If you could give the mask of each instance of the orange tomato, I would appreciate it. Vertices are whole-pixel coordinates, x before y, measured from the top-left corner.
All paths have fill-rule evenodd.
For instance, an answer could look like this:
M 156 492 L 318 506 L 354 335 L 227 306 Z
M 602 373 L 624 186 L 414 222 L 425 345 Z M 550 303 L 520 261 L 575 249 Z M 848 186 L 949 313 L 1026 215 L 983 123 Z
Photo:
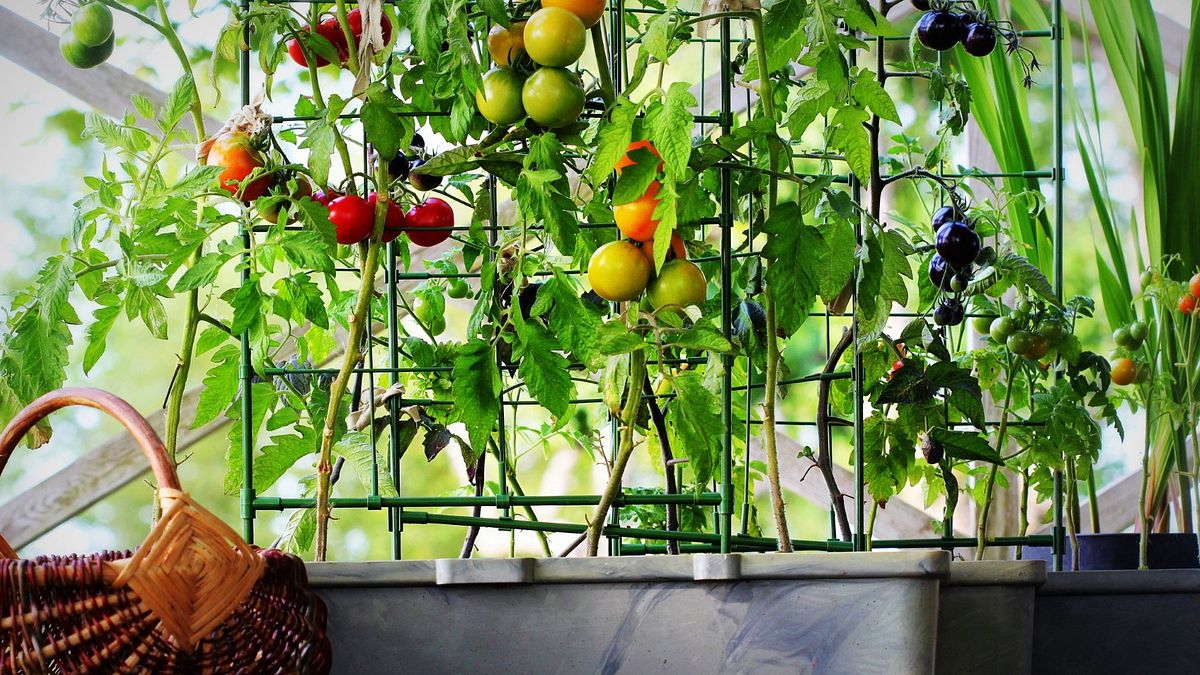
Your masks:
M 671 243 L 666 258 L 664 262 L 674 259 L 687 259 L 687 251 L 683 240 L 677 232 L 672 232 Z M 654 239 L 652 236 L 651 241 L 645 242 L 639 248 L 653 267 L 654 261 Z
M 651 142 L 647 140 L 639 140 L 629 144 L 626 154 L 624 154 L 615 166 L 616 173 L 620 175 L 623 169 L 637 163 L 629 154 L 639 149 L 646 148 L 656 157 L 662 157 Z M 662 171 L 662 163 L 660 161 L 658 169 Z
M 508 28 L 498 25 L 493 27 L 489 32 L 487 40 L 488 51 L 497 67 L 508 68 L 514 60 L 524 53 L 524 35 L 525 21 L 512 23 Z
M 1119 358 L 1112 363 L 1111 372 L 1112 383 L 1122 386 L 1132 384 L 1137 378 L 1137 369 L 1136 365 L 1131 359 L 1125 358 Z
M 1200 298 L 1200 273 L 1197 273 L 1190 278 L 1189 285 L 1190 294 L 1194 297 Z
M 596 24 L 603 15 L 605 7 L 605 0 L 542 0 L 541 7 L 560 7 L 568 10 L 578 16 L 584 26 L 589 28 Z
M 254 169 L 263 167 L 265 163 L 262 154 L 252 147 L 249 136 L 242 132 L 228 132 L 221 135 L 212 142 L 206 158 L 206 163 L 211 166 L 219 166 L 224 169 L 219 176 L 220 186 L 247 203 L 265 194 L 274 182 L 273 175 L 265 175 L 247 184 L 240 184 Z
M 1195 311 L 1196 305 L 1196 298 L 1189 294 L 1185 294 L 1178 300 L 1178 310 L 1183 314 L 1190 315 Z
M 653 181 L 641 197 L 631 202 L 615 206 L 613 210 L 616 225 L 625 236 L 638 242 L 647 242 L 652 240 L 659 221 L 653 219 L 653 214 L 659 202 L 656 196 L 660 188 L 660 182 Z

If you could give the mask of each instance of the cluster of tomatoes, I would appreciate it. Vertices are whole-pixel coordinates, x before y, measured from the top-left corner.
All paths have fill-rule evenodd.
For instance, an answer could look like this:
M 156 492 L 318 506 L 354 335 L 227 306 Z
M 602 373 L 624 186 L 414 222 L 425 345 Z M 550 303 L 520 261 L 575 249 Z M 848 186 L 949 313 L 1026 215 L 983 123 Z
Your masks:
M 1024 298 L 1006 315 L 991 319 L 984 317 L 976 318 L 974 327 L 979 333 L 1002 345 L 1011 353 L 1033 361 L 1041 360 L 1054 347 L 1071 335 L 1071 329 L 1062 311 L 1055 307 L 1040 304 Z
M 604 0 L 542 0 L 541 8 L 525 19 L 514 20 L 509 26 L 494 26 L 488 34 L 487 46 L 495 67 L 483 75 L 481 87 L 475 92 L 479 113 L 494 124 L 503 125 L 513 124 L 527 116 L 537 123 L 549 128 L 559 128 L 575 123 L 584 109 L 585 93 L 579 77 L 567 68 L 580 58 L 586 46 L 588 29 L 599 21 L 604 11 Z
M 254 171 L 266 166 L 266 158 L 247 133 L 240 131 L 226 131 L 217 136 L 209 146 L 205 164 L 222 167 L 219 179 L 221 187 L 247 204 L 266 195 L 276 184 L 276 175 L 269 172 L 247 181 Z M 315 191 L 305 177 L 297 176 L 283 203 L 310 197 L 328 208 L 330 221 L 334 226 L 338 243 L 346 245 L 356 244 L 366 240 L 372 235 L 375 219 L 375 210 L 379 197 L 376 192 L 369 192 L 365 198 L 354 194 L 340 194 L 332 190 Z M 387 243 L 406 233 L 413 243 L 422 246 L 436 245 L 448 239 L 454 224 L 453 210 L 449 204 L 437 197 L 429 197 L 405 212 L 394 199 L 389 199 L 381 241 Z M 275 202 L 269 207 L 260 209 L 260 216 L 272 223 L 277 221 L 281 203 Z M 395 177 L 401 179 L 408 178 L 417 188 L 419 182 L 436 180 L 434 187 L 441 178 L 412 175 Z M 391 165 L 402 159 L 406 167 L 413 159 L 401 154 Z
M 588 264 L 588 279 L 594 291 L 602 298 L 615 302 L 635 300 L 644 292 L 653 310 L 671 306 L 680 308 L 700 304 L 706 299 L 707 281 L 699 267 L 687 259 L 687 252 L 682 238 L 672 231 L 667 258 L 659 272 L 654 274 L 654 243 L 660 221 L 652 218 L 659 202 L 657 195 L 662 185 L 656 180 L 651 182 L 642 196 L 631 202 L 614 206 L 613 212 L 617 227 L 627 239 L 610 242 L 596 249 Z M 637 163 L 634 155 L 640 155 L 652 161 L 660 155 L 649 141 L 642 140 L 629 144 L 626 153 L 616 165 L 617 173 Z M 663 170 L 660 161 L 658 171 Z
M 969 3 L 962 3 L 952 0 L 948 2 L 939 2 L 935 0 L 912 0 L 912 4 L 918 9 L 926 11 L 917 25 L 917 37 L 925 47 L 938 51 L 946 51 L 961 43 L 965 52 L 976 57 L 989 56 L 995 49 L 1001 32 L 995 23 L 990 22 Z M 958 4 L 964 4 L 964 11 L 955 11 Z
M 1188 291 L 1181 296 L 1177 304 L 1177 307 L 1180 313 L 1190 316 L 1194 313 L 1198 302 L 1200 299 L 1200 272 L 1191 277 L 1188 286 Z
M 1113 360 L 1111 364 L 1111 377 L 1114 384 L 1121 385 L 1128 385 L 1147 377 L 1149 373 L 1148 369 L 1142 359 L 1132 358 L 1141 348 L 1149 333 L 1148 326 L 1144 321 L 1136 320 L 1127 325 L 1119 328 L 1113 332 L 1113 340 L 1123 355 Z
M 60 36 L 59 49 L 65 61 L 76 68 L 87 69 L 103 64 L 112 54 L 115 42 L 115 33 L 113 29 L 113 16 L 109 8 L 97 0 L 93 0 L 79 6 L 72 16 L 68 27 Z
M 931 283 L 945 295 L 933 315 L 936 324 L 944 326 L 955 326 L 961 324 L 965 316 L 965 309 L 960 295 L 969 287 L 974 270 L 973 265 L 982 251 L 982 240 L 975 231 L 973 222 L 955 206 L 944 206 L 934 213 L 931 224 L 936 233 L 935 246 L 937 252 L 930 260 L 927 272 Z
M 316 27 L 316 34 L 333 47 L 337 55 L 340 67 L 348 61 L 351 47 L 348 43 L 336 17 L 330 16 L 320 21 Z M 293 38 L 287 41 L 287 50 L 293 61 L 306 69 L 309 65 L 305 50 L 306 45 L 311 52 L 316 41 L 310 41 L 302 45 L 300 39 Z M 357 49 L 358 42 L 363 32 L 363 22 L 360 9 L 354 9 L 347 14 L 347 23 L 354 41 L 353 49 Z M 380 19 L 383 40 L 385 44 L 390 42 L 392 33 L 392 24 L 386 14 L 381 14 Z M 314 63 L 318 68 L 328 65 L 332 62 L 323 56 L 314 53 Z M 306 25 L 302 30 L 307 33 L 313 29 Z

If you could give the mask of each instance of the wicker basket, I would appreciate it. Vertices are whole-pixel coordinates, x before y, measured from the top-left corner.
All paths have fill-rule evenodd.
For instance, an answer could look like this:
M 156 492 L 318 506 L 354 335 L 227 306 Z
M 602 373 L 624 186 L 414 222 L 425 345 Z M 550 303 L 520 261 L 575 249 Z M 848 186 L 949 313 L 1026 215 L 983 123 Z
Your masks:
M 71 388 L 56 390 L 36 400 L 14 418 L 0 436 L 0 472 L 23 435 L 46 414 L 71 404 L 101 409 L 119 420 L 139 443 L 155 475 L 162 516 L 137 552 L 110 552 L 19 560 L 9 543 L 0 536 L 0 581 L 0 673 L 236 673 L 327 674 L 332 655 L 325 631 L 325 604 L 308 589 L 303 563 L 293 555 L 249 546 L 237 533 L 182 492 L 175 469 L 156 433 L 132 407 L 113 395 L 95 389 Z

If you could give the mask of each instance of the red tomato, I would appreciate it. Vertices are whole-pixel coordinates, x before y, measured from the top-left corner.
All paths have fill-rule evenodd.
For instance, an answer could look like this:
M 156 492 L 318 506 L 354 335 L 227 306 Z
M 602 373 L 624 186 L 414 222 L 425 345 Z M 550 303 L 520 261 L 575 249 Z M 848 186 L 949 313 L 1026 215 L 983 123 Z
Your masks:
M 363 27 L 361 13 L 360 9 L 354 9 L 347 14 L 347 22 L 356 41 L 363 34 Z M 385 13 L 380 15 L 380 19 L 383 42 L 386 44 L 390 43 L 392 32 L 392 25 L 388 17 Z
M 332 201 L 342 195 L 334 191 L 318 190 L 312 197 L 313 200 L 325 206 L 329 206 Z
M 345 43 L 339 26 L 335 20 L 326 20 L 319 23 L 316 30 L 319 35 L 332 44 L 344 60 Z M 287 42 L 288 51 L 293 61 L 302 67 L 307 68 L 308 63 L 303 50 L 297 39 L 293 38 Z M 329 60 L 316 54 L 315 66 L 320 67 L 330 64 Z M 303 31 L 311 31 L 310 27 L 304 26 Z
M 1200 273 L 1196 273 L 1189 281 L 1189 289 L 1190 293 L 1193 297 L 1200 298 Z
M 446 240 L 451 234 L 451 230 L 439 228 L 451 228 L 454 224 L 454 217 L 452 208 L 443 200 L 436 198 L 428 198 L 423 202 L 413 207 L 405 214 L 406 231 L 410 240 L 415 244 L 422 246 L 433 246 Z
M 366 200 L 356 195 L 346 195 L 335 199 L 329 203 L 329 220 L 335 225 L 337 243 L 348 245 L 359 243 L 371 235 L 374 221 L 374 210 Z
M 389 200 L 387 210 L 381 242 L 386 243 L 394 240 L 400 235 L 404 228 L 405 224 L 405 218 L 404 213 L 400 206 L 393 200 Z M 368 195 L 367 202 L 371 208 L 373 214 L 376 207 L 378 199 L 377 193 L 373 192 Z
M 254 169 L 264 167 L 265 158 L 252 146 L 249 136 L 242 132 L 227 132 L 215 139 L 211 145 L 205 161 L 207 165 L 224 167 L 219 177 L 221 187 L 248 203 L 265 194 L 274 182 L 273 175 L 265 175 L 245 185 L 240 184 Z
M 1178 308 L 1180 312 L 1186 315 L 1191 315 L 1194 311 L 1196 307 L 1196 298 L 1189 294 L 1185 294 L 1178 300 Z

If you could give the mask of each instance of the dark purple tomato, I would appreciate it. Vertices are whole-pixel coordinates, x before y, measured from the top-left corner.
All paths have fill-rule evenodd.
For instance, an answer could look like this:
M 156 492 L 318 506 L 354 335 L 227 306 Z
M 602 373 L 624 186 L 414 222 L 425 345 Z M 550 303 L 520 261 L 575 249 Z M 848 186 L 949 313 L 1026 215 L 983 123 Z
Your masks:
M 959 209 L 951 205 L 940 207 L 934 214 L 931 220 L 931 224 L 935 232 L 945 224 L 952 221 L 963 221 L 963 215 Z
M 911 4 L 917 9 L 923 11 L 927 11 L 930 9 L 930 5 L 929 0 L 911 0 Z
M 936 249 L 939 255 L 954 269 L 961 269 L 974 262 L 979 254 L 982 244 L 979 235 L 963 222 L 952 221 L 939 228 L 936 235 Z
M 922 453 L 927 463 L 931 465 L 939 464 L 943 459 L 945 455 L 944 445 L 940 442 L 927 437 L 921 447 Z
M 931 11 L 924 14 L 918 25 L 917 32 L 919 41 L 928 48 L 938 51 L 945 51 L 950 49 L 960 42 L 965 35 L 964 27 L 959 16 L 946 11 Z
M 945 260 L 939 255 L 935 254 L 930 260 L 928 267 L 928 277 L 935 288 L 942 289 L 946 288 L 948 272 L 948 267 Z
M 394 179 L 398 179 L 402 180 L 407 179 L 410 171 L 412 160 L 401 150 L 388 164 L 388 171 L 390 176 Z
M 965 317 L 965 309 L 963 305 L 960 301 L 952 299 L 946 299 L 935 309 L 933 317 L 935 322 L 941 326 L 956 326 L 961 324 Z
M 969 54 L 976 57 L 985 57 L 992 53 L 997 45 L 997 36 L 993 27 L 983 23 L 973 22 L 968 25 L 962 41 L 963 49 Z

